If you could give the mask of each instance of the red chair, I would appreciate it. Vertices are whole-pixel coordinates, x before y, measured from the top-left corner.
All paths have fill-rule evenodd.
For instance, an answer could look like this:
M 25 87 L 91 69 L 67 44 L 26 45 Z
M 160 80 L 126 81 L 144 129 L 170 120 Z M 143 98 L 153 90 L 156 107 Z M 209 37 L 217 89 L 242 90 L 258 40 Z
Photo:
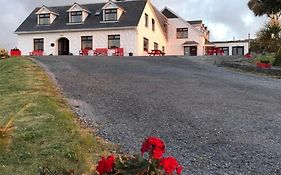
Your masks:
M 94 50 L 94 55 L 99 56 L 108 56 L 108 49 L 106 48 L 96 48 L 95 52 Z
M 80 55 L 87 56 L 89 51 L 90 50 L 92 49 L 85 49 L 87 48 L 83 49 L 79 52 Z
M 43 56 L 44 51 L 40 50 L 35 50 L 31 52 L 30 51 L 30 56 Z
M 115 48 L 115 52 L 114 55 L 117 56 L 124 56 L 124 48 Z

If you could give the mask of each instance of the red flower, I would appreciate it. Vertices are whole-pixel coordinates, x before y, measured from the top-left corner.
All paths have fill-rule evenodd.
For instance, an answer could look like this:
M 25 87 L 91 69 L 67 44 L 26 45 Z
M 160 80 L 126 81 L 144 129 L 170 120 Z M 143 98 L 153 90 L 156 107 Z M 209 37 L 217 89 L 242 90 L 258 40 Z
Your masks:
M 115 163 L 115 159 L 113 155 L 109 156 L 105 159 L 103 156 L 102 158 L 98 163 L 98 165 L 96 169 L 99 174 L 100 175 L 102 175 L 108 173 L 112 173 L 114 168 Z
M 181 174 L 181 173 L 183 169 L 183 167 L 179 165 L 176 159 L 172 157 L 168 157 L 163 159 L 162 159 L 159 165 L 164 169 L 166 174 L 171 174 L 173 175 L 174 170 L 178 175 Z
M 155 159 L 161 159 L 163 155 L 165 152 L 165 147 L 164 142 L 160 139 L 156 137 L 150 137 L 146 139 L 142 145 L 141 150 L 142 155 L 146 152 L 148 152 L 150 155 L 151 156 Z

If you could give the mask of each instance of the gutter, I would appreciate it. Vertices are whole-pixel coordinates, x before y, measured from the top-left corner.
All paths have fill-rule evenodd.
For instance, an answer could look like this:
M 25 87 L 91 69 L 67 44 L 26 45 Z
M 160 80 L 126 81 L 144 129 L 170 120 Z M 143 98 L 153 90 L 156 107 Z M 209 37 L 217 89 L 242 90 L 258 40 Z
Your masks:
M 18 34 L 35 34 L 46 33 L 50 33 L 67 32 L 72 32 L 89 31 L 103 31 L 114 30 L 131 29 L 137 29 L 137 26 L 132 26 L 128 27 L 120 27 L 104 28 L 94 28 L 82 29 L 84 28 L 78 29 L 69 29 L 53 30 L 37 31 L 22 31 L 18 32 L 16 31 L 13 33 Z

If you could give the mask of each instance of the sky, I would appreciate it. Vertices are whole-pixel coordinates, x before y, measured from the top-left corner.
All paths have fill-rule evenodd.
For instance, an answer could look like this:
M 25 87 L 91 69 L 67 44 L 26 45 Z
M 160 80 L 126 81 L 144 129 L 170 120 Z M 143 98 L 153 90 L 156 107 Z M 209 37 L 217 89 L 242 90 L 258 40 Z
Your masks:
M 197 20 L 202 19 L 211 32 L 211 41 L 217 41 L 239 39 L 247 39 L 249 32 L 253 38 L 256 32 L 266 23 L 266 17 L 255 17 L 252 12 L 248 9 L 247 4 L 248 0 L 151 0 L 152 3 L 160 10 L 166 6 L 178 14 L 178 15 L 187 20 Z M 49 6 L 66 5 L 71 5 L 75 2 L 83 4 L 84 3 L 93 3 L 107 0 L 0 0 L 0 48 L 10 49 L 16 47 L 17 43 L 16 35 L 13 33 L 17 28 L 33 10 L 36 7 L 40 7 L 43 5 Z

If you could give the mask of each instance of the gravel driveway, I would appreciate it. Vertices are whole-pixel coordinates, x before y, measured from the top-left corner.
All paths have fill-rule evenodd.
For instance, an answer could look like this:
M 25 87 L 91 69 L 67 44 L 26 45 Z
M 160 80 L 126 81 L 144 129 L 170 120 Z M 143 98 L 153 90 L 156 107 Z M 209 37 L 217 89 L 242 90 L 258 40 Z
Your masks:
M 165 142 L 168 148 L 167 155 L 174 155 L 185 168 L 184 174 L 281 174 L 281 80 L 274 79 L 238 72 L 215 66 L 209 63 L 204 63 L 193 58 L 146 58 L 142 57 L 108 58 L 79 57 L 71 56 L 53 57 L 40 57 L 36 58 L 52 72 L 67 98 L 88 117 L 92 119 L 98 127 L 98 134 L 115 143 L 122 144 L 125 150 L 139 152 L 140 146 L 144 138 L 151 135 L 161 137 Z

